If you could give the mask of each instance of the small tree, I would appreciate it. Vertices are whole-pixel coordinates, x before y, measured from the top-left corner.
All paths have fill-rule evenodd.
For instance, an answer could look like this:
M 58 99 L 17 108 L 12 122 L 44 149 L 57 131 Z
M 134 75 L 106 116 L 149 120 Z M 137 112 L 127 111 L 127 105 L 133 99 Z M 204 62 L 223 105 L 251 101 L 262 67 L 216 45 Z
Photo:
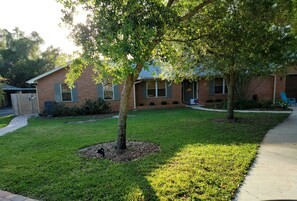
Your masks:
M 185 0 L 187 1 L 167 0 L 119 0 L 117 1 L 103 0 L 92 1 L 94 0 L 79 1 L 57 0 L 65 6 L 63 21 L 72 27 L 72 35 L 77 44 L 81 45 L 83 49 L 83 53 L 82 58 L 94 67 L 95 77 L 98 82 L 112 77 L 114 82 L 123 82 L 123 88 L 121 96 L 118 129 L 118 136 L 116 146 L 118 150 L 126 149 L 126 128 L 127 112 L 129 104 L 129 99 L 133 85 L 142 69 L 147 67 L 150 61 L 154 59 L 156 55 L 167 35 L 171 32 L 179 32 L 185 28 L 183 22 L 191 19 L 199 12 L 204 9 L 206 5 L 210 4 L 212 0 L 197 1 Z M 68 81 L 71 85 L 80 74 L 85 63 L 80 60 L 72 64 Z M 75 23 L 73 15 L 80 11 L 77 9 L 82 9 L 86 11 L 87 15 L 87 19 L 85 23 Z

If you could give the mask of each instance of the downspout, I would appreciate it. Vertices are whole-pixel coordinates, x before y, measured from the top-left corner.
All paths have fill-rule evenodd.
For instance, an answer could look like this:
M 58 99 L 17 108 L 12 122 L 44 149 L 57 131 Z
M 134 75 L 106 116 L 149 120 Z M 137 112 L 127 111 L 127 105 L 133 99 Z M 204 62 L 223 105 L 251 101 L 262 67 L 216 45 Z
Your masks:
M 136 89 L 135 85 L 142 82 L 141 80 L 139 81 L 134 82 L 133 89 L 133 110 L 136 111 L 137 110 L 136 101 Z
M 274 75 L 274 84 L 273 97 L 273 103 L 276 104 L 276 83 L 277 79 L 276 81 L 276 76 L 274 73 L 273 77 Z

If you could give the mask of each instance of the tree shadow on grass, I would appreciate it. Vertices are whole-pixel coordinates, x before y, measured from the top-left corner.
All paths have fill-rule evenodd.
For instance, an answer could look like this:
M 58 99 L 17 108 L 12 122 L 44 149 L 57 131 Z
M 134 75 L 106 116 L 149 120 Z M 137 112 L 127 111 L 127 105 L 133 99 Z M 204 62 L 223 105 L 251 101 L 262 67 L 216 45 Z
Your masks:
M 0 174 L 1 181 L 9 181 L 7 189 L 17 193 L 23 192 L 43 200 L 159 200 L 161 195 L 165 199 L 192 198 L 191 195 L 204 196 L 205 190 L 203 186 L 214 187 L 214 192 L 210 193 L 205 197 L 215 199 L 215 193 L 222 193 L 229 196 L 237 189 L 236 185 L 242 180 L 244 173 L 238 174 L 237 169 L 248 166 L 251 159 L 247 157 L 246 153 L 255 150 L 255 145 L 260 143 L 267 130 L 279 121 L 268 122 L 272 119 L 259 119 L 252 115 L 248 117 L 255 120 L 240 124 L 218 123 L 211 120 L 215 118 L 221 118 L 222 114 L 213 114 L 188 110 L 172 111 L 164 111 L 159 118 L 154 118 L 155 112 L 151 112 L 153 117 L 145 116 L 139 118 L 133 118 L 130 124 L 128 138 L 137 141 L 151 142 L 161 147 L 161 152 L 147 156 L 138 160 L 120 164 L 104 160 L 82 158 L 75 153 L 81 147 L 85 147 L 95 142 L 93 137 L 85 141 L 81 141 L 81 133 L 76 133 L 71 125 L 62 128 L 67 132 L 71 132 L 71 138 L 60 141 L 65 135 L 53 136 L 48 137 L 48 132 L 43 133 L 47 137 L 43 139 L 40 133 L 27 143 L 18 144 L 18 138 L 26 138 L 25 133 L 18 132 L 7 138 L 7 142 L 14 138 L 14 144 L 2 142 L 6 146 L 3 151 L 22 148 L 22 152 L 15 151 L 4 159 L 10 163 L 4 161 L 0 162 L 1 167 L 10 166 L 18 167 L 5 176 Z M 27 130 L 27 138 L 34 132 L 34 128 L 29 126 Z M 222 176 L 230 177 L 231 181 L 222 180 Z M 232 186 L 225 192 L 221 191 L 227 186 Z M 145 127 L 145 124 L 158 125 Z M 246 158 L 246 160 L 235 160 L 238 158 Z M 248 157 L 254 157 L 253 152 Z M 262 124 L 260 129 L 257 124 Z M 195 174 L 202 177 L 196 178 Z M 0 186 L 5 187 L 3 182 Z M 72 139 L 75 142 L 69 143 Z M 180 115 L 183 112 L 187 114 Z M 35 148 L 39 149 L 38 153 Z

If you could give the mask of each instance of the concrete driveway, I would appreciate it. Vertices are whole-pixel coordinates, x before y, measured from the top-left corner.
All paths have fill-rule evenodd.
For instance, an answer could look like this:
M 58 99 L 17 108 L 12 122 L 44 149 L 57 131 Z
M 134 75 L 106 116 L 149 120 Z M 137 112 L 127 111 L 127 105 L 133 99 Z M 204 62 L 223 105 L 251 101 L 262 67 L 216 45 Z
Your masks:
M 5 108 L 0 108 L 0 116 L 6 116 L 12 114 L 14 114 L 13 109 L 10 107 L 3 107 Z
M 253 166 L 249 172 L 235 199 L 237 201 L 249 201 L 272 200 L 297 200 L 297 107 L 293 107 L 294 110 L 287 120 L 270 130 L 266 135 L 260 147 L 259 153 Z

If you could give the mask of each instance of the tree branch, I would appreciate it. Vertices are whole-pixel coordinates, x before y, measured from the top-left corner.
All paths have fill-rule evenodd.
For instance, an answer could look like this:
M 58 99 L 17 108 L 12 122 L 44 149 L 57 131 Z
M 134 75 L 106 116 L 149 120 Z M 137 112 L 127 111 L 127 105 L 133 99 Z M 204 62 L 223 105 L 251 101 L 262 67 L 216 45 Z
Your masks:
M 193 38 L 185 40 L 183 39 L 172 39 L 174 38 L 170 39 L 165 39 L 164 37 L 164 41 L 175 42 L 184 42 L 184 43 L 197 40 L 201 38 L 202 37 L 197 37 L 199 38 Z
M 181 21 L 187 20 L 189 19 L 198 13 L 199 9 L 200 10 L 207 5 L 213 2 L 213 0 L 205 0 L 205 1 L 195 7 L 194 8 L 194 9 L 190 11 L 190 12 L 185 15 L 181 17 Z
M 169 0 L 166 7 L 171 7 L 175 0 Z

